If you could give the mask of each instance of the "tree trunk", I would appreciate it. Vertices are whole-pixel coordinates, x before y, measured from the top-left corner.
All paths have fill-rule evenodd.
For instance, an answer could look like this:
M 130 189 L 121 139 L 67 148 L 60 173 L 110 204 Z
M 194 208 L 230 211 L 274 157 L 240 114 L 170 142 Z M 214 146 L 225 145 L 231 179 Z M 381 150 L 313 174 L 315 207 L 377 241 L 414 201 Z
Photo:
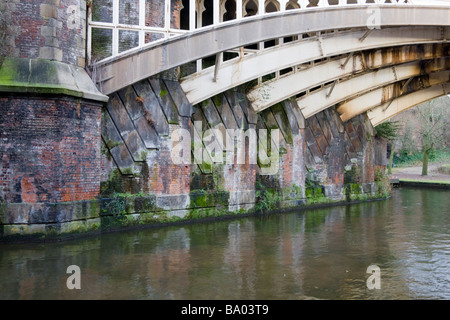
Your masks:
M 428 174 L 428 162 L 429 154 L 431 150 L 431 148 L 424 148 L 423 155 L 423 162 L 422 171 L 422 175 L 425 176 Z
M 389 176 L 391 174 L 392 174 L 393 157 L 394 155 L 394 143 L 391 143 L 391 150 L 389 158 L 388 171 Z

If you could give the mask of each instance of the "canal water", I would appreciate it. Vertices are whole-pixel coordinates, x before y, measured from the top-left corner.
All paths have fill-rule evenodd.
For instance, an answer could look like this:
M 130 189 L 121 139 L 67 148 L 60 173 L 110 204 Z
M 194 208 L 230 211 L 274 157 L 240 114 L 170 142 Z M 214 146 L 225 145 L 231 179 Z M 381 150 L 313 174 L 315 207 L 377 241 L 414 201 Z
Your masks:
M 450 192 L 441 190 L 413 189 L 395 189 L 392 199 L 323 209 L 270 215 L 187 225 L 104 234 L 96 237 L 69 241 L 61 243 L 0 245 L 0 299 L 268 299 L 450 299 Z M 72 265 L 79 266 L 81 289 L 68 290 L 66 283 L 69 276 L 67 268 Z M 369 266 L 378 266 L 379 274 L 367 273 Z M 369 281 L 371 285 L 378 284 L 379 288 L 368 289 L 367 281 L 371 275 L 376 278 Z

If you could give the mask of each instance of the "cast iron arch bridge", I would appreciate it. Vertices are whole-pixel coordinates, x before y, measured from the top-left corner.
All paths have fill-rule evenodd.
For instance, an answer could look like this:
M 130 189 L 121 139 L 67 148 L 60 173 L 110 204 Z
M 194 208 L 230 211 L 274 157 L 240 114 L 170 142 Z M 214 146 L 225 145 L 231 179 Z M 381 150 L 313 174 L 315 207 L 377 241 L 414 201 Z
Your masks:
M 119 0 L 113 0 L 112 22 L 98 22 L 89 15 L 88 34 L 88 55 L 94 71 L 93 78 L 102 93 L 109 95 L 125 87 L 152 76 L 177 67 L 191 65 L 191 71 L 180 79 L 180 84 L 190 103 L 194 105 L 225 91 L 244 84 L 253 84 L 247 95 L 255 111 L 259 112 L 289 98 L 295 98 L 303 116 L 307 118 L 331 106 L 336 106 L 342 120 L 346 121 L 365 112 L 374 126 L 420 103 L 450 93 L 449 74 L 450 3 L 441 1 L 397 0 L 321 0 L 317 1 L 299 0 L 234 0 L 231 7 L 228 0 L 199 1 L 195 0 L 184 1 L 180 19 L 185 29 L 174 29 L 170 16 L 171 0 L 166 0 L 163 27 L 146 26 L 145 19 L 146 0 L 139 0 L 138 16 L 134 24 L 123 24 L 120 17 Z M 98 61 L 92 61 L 92 34 L 95 29 L 111 30 L 112 38 L 110 56 Z M 120 47 L 120 32 L 130 32 L 136 35 L 135 47 L 122 51 Z M 243 9 L 230 11 L 230 7 Z M 149 34 L 160 35 L 152 38 Z

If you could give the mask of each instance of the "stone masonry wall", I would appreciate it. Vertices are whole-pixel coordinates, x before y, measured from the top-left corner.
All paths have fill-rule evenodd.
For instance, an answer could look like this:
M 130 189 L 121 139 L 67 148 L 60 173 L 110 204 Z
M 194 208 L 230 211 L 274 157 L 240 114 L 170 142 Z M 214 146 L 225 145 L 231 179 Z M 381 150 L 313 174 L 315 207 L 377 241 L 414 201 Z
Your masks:
M 132 225 L 177 219 L 189 219 L 204 218 L 241 213 L 252 213 L 279 210 L 322 203 L 362 200 L 382 196 L 374 180 L 375 148 L 373 129 L 364 115 L 343 124 L 335 108 L 331 108 L 305 120 L 294 100 L 287 100 L 257 114 L 253 110 L 242 88 L 237 88 L 220 94 L 194 106 L 189 104 L 178 82 L 172 79 L 152 77 L 128 87 L 113 95 L 103 113 L 102 137 L 104 142 L 103 153 L 102 197 L 114 199 L 125 199 L 130 207 L 122 212 L 129 217 L 125 225 Z M 250 162 L 250 147 L 248 139 L 240 148 L 233 144 L 234 156 L 232 163 L 226 162 L 228 151 L 227 137 L 229 130 L 256 131 L 260 137 L 260 130 L 266 130 L 269 136 L 278 129 L 278 147 L 269 142 L 266 155 L 277 154 L 275 171 L 266 175 L 263 169 L 268 167 L 258 158 L 258 163 Z M 175 164 L 171 156 L 179 141 L 171 142 L 171 134 L 178 129 L 185 129 L 189 133 L 187 144 L 190 154 L 186 163 Z M 205 147 L 213 142 L 222 142 L 210 153 L 205 152 Z M 142 207 L 142 197 L 148 199 L 153 206 Z M 201 161 L 196 161 L 199 147 Z M 244 154 L 244 162 L 236 162 Z

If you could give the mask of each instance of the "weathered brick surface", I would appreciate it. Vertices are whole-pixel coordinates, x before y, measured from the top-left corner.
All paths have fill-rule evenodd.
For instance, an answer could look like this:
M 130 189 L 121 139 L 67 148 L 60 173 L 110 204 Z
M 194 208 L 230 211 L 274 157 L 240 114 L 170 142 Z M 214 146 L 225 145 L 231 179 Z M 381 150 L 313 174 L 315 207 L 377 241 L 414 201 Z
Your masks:
M 55 60 L 82 67 L 85 65 L 86 15 L 86 2 L 83 0 L 46 0 L 42 1 L 34 0 L 13 0 L 8 7 L 11 15 L 12 25 L 9 29 L 8 40 L 11 55 L 23 58 L 39 58 Z
M 280 170 L 279 179 L 281 188 L 285 188 L 290 187 L 294 185 L 299 186 L 304 186 L 305 180 L 305 156 L 304 158 L 305 142 L 304 138 L 302 134 L 303 129 L 302 128 L 298 134 L 293 135 L 293 145 L 287 145 L 287 149 L 286 154 L 282 155 L 280 162 Z
M 172 141 L 169 139 L 162 140 L 160 149 L 156 152 L 152 152 L 147 158 L 148 172 L 148 181 L 147 185 L 150 193 L 158 195 L 173 195 L 188 194 L 190 191 L 191 165 L 187 164 L 176 164 L 172 161 L 171 156 Z M 171 125 L 171 132 L 177 128 L 187 128 L 189 125 L 189 119 L 187 118 L 182 121 L 181 126 Z
M 98 196 L 100 184 L 100 124 L 101 110 L 100 106 L 94 103 L 66 97 L 53 98 L 30 96 L 0 96 L 0 197 L 9 203 L 65 202 L 94 199 Z

